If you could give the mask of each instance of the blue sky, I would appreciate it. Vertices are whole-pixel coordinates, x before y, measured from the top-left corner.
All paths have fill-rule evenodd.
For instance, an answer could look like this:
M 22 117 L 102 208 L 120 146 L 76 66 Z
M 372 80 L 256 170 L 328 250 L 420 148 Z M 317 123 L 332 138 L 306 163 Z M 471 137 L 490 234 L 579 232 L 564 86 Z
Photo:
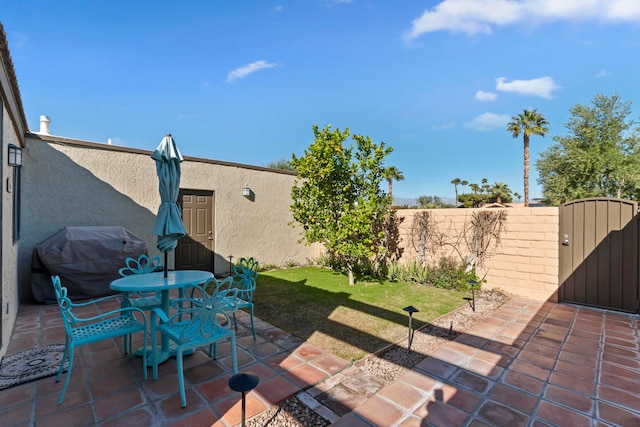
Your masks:
M 618 94 L 633 103 L 634 118 L 640 110 L 640 2 L 636 0 L 464 0 L 425 1 L 409 0 L 287 0 L 158 2 L 154 1 L 19 1 L 4 2 L 0 19 L 5 27 L 30 130 L 39 130 L 39 115 L 49 115 L 53 135 L 153 150 L 167 132 L 171 132 L 184 155 L 263 166 L 293 153 L 301 155 L 313 140 L 312 124 L 347 129 L 394 147 L 386 165 L 396 165 L 406 178 L 394 184 L 394 197 L 414 198 L 423 195 L 454 196 L 451 180 L 457 177 L 472 182 L 506 182 L 511 189 L 523 195 L 523 150 L 521 138 L 515 139 L 504 129 L 511 116 L 536 107 L 550 122 L 549 136 L 531 138 L 531 198 L 541 196 L 534 165 L 538 155 L 553 143 L 552 136 L 564 135 L 571 105 L 588 104 L 596 94 Z

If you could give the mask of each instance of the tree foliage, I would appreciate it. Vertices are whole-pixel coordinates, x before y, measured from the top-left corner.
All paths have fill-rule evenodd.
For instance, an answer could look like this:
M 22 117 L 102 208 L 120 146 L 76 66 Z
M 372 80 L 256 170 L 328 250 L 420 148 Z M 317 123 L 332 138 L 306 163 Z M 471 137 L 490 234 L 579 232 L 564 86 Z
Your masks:
M 624 102 L 619 95 L 607 96 L 600 94 L 594 97 L 590 105 L 575 105 L 570 109 L 571 117 L 565 127 L 568 131 L 567 135 L 553 137 L 556 143 L 543 152 L 536 164 L 539 174 L 538 182 L 542 187 L 546 203 L 556 205 L 572 200 L 589 197 L 613 197 L 639 199 L 638 189 L 640 185 L 640 150 L 638 130 L 631 116 L 631 102 Z
M 323 129 L 313 125 L 314 141 L 306 150 L 302 157 L 293 156 L 291 164 L 298 173 L 291 195 L 293 200 L 291 210 L 295 221 L 302 226 L 304 238 L 308 243 L 322 243 L 331 256 L 343 261 L 349 274 L 349 283 L 353 285 L 353 268 L 363 259 L 376 259 L 386 254 L 384 225 L 391 212 L 389 208 L 389 198 L 381 189 L 384 173 L 384 159 L 392 151 L 392 147 L 386 147 L 384 143 L 376 144 L 368 137 L 357 135 L 351 136 L 356 145 L 348 147 L 344 145 L 350 134 L 349 130 L 331 129 L 330 124 Z
M 275 161 L 272 161 L 267 164 L 267 167 L 275 169 L 285 170 L 292 171 L 294 170 L 289 160 L 288 161 L 285 157 L 281 157 L 281 158 Z
M 454 205 L 448 204 L 444 202 L 439 196 L 433 196 L 421 195 L 416 199 L 417 205 L 418 203 L 418 208 L 425 209 L 450 208 L 456 207 Z
M 483 178 L 480 185 L 473 183 L 469 184 L 472 191 L 471 193 L 459 195 L 459 201 L 463 208 L 481 207 L 486 204 L 493 203 L 499 203 L 503 204 L 512 202 L 514 194 L 507 184 L 503 182 L 497 182 L 490 186 L 487 179 Z

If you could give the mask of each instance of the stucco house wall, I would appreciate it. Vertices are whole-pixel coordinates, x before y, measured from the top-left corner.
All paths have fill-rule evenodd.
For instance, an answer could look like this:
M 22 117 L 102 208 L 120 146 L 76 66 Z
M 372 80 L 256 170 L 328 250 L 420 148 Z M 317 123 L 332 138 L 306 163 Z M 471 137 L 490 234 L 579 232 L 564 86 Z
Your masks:
M 486 278 L 485 289 L 500 288 L 510 293 L 543 300 L 557 301 L 559 257 L 559 209 L 554 207 L 505 208 L 507 214 L 506 229 L 497 248 L 492 250 L 493 255 L 486 261 L 485 269 L 478 269 L 478 276 Z M 478 209 L 430 209 L 439 229 L 447 233 L 454 240 L 461 235 L 464 225 Z M 400 226 L 400 247 L 404 249 L 400 262 L 406 263 L 416 259 L 418 255 L 411 242 L 411 227 L 415 214 L 421 211 L 416 209 L 404 209 L 397 212 L 398 218 L 402 219 Z M 453 256 L 458 255 L 450 251 Z
M 23 223 L 24 235 L 20 250 L 20 284 L 22 298 L 30 296 L 30 271 L 32 248 L 64 226 L 117 225 L 125 227 L 146 241 L 151 255 L 159 254 L 155 246 L 156 237 L 150 234 L 160 202 L 155 163 L 150 157 L 151 151 L 128 148 L 31 133 L 27 136 L 23 174 Z M 215 272 L 221 274 L 228 271 L 228 257 L 254 256 L 263 264 L 283 265 L 289 262 L 306 263 L 318 256 L 317 246 L 307 246 L 299 242 L 301 230 L 288 225 L 293 218 L 289 210 L 291 202 L 290 193 L 295 177 L 293 173 L 260 167 L 188 157 L 188 144 L 181 144 L 178 137 L 176 142 L 184 157 L 181 170 L 181 189 L 214 191 Z M 242 196 L 242 189 L 246 184 L 250 187 L 255 197 L 251 199 Z M 173 251 L 169 256 L 169 266 L 173 267 Z
M 13 186 L 13 167 L 7 165 L 7 155 L 9 143 L 19 147 L 22 145 L 11 120 L 9 112 L 2 103 L 2 153 L 0 157 L 2 176 L 1 180 L 2 202 L 2 214 L 1 218 L 2 230 L 1 248 L 2 266 L 2 293 L 1 306 L 2 344 L 1 348 L 5 350 L 16 318 L 19 305 L 18 272 L 18 250 L 20 241 L 13 241 L 13 227 L 14 193 L 8 189 Z M 0 358 L 4 352 L 0 351 Z
M 0 22 L 0 172 L 0 189 L 2 193 L 0 200 L 1 207 L 0 218 L 1 233 L 0 238 L 0 253 L 2 261 L 0 269 L 0 279 L 2 286 L 0 297 L 0 358 L 5 354 L 18 311 L 19 305 L 18 266 L 18 257 L 20 240 L 14 241 L 13 237 L 14 199 L 15 191 L 13 179 L 14 173 L 14 168 L 8 165 L 8 148 L 11 143 L 20 148 L 24 147 L 24 133 L 28 130 L 14 68 L 4 28 Z

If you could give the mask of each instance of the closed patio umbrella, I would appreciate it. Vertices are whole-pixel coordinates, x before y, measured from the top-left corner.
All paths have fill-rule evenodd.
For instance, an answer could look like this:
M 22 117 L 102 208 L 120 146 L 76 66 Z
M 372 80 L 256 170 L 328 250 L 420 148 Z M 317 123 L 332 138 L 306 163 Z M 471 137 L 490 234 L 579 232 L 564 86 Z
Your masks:
M 178 240 L 187 234 L 181 218 L 180 208 L 177 203 L 180 184 L 180 164 L 183 159 L 171 135 L 167 134 L 162 140 L 160 144 L 151 156 L 156 161 L 156 168 L 159 181 L 159 191 L 161 202 L 152 232 L 157 238 L 157 247 L 164 255 L 164 276 L 167 277 L 167 252 L 176 248 Z

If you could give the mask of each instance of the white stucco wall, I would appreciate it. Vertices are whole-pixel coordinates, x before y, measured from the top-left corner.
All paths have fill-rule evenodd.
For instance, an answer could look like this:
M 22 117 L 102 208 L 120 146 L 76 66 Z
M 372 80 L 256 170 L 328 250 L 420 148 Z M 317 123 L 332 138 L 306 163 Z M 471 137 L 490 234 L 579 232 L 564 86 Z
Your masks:
M 18 273 L 18 242 L 13 243 L 13 193 L 7 192 L 7 182 L 13 180 L 13 168 L 7 165 L 8 144 L 20 145 L 15 129 L 3 104 L 3 108 L 2 115 L 2 152 L 0 156 L 2 171 L 2 181 L 1 185 L 2 195 L 2 293 L 2 305 L 0 309 L 2 320 L 2 345 L 0 349 L 0 357 L 6 352 L 7 344 L 10 338 L 19 306 Z
M 145 239 L 152 255 L 158 254 L 151 231 L 160 200 L 154 161 L 150 157 L 150 151 L 50 137 L 32 135 L 27 138 L 23 171 L 23 235 L 20 253 L 20 271 L 21 295 L 30 297 L 30 276 L 31 252 L 34 246 L 65 226 L 102 225 L 121 225 Z M 232 254 L 235 259 L 242 256 L 254 256 L 263 264 L 283 265 L 290 260 L 303 264 L 317 257 L 317 248 L 299 243 L 299 230 L 291 227 L 290 190 L 295 178 L 292 174 L 263 168 L 188 157 L 188 148 L 178 145 L 186 159 L 182 165 L 181 189 L 213 191 L 215 200 L 215 253 L 225 259 Z M 246 184 L 251 188 L 255 196 L 252 201 L 242 196 L 242 187 Z M 216 273 L 226 272 L 229 265 L 216 262 Z M 169 265 L 174 264 L 170 254 Z

